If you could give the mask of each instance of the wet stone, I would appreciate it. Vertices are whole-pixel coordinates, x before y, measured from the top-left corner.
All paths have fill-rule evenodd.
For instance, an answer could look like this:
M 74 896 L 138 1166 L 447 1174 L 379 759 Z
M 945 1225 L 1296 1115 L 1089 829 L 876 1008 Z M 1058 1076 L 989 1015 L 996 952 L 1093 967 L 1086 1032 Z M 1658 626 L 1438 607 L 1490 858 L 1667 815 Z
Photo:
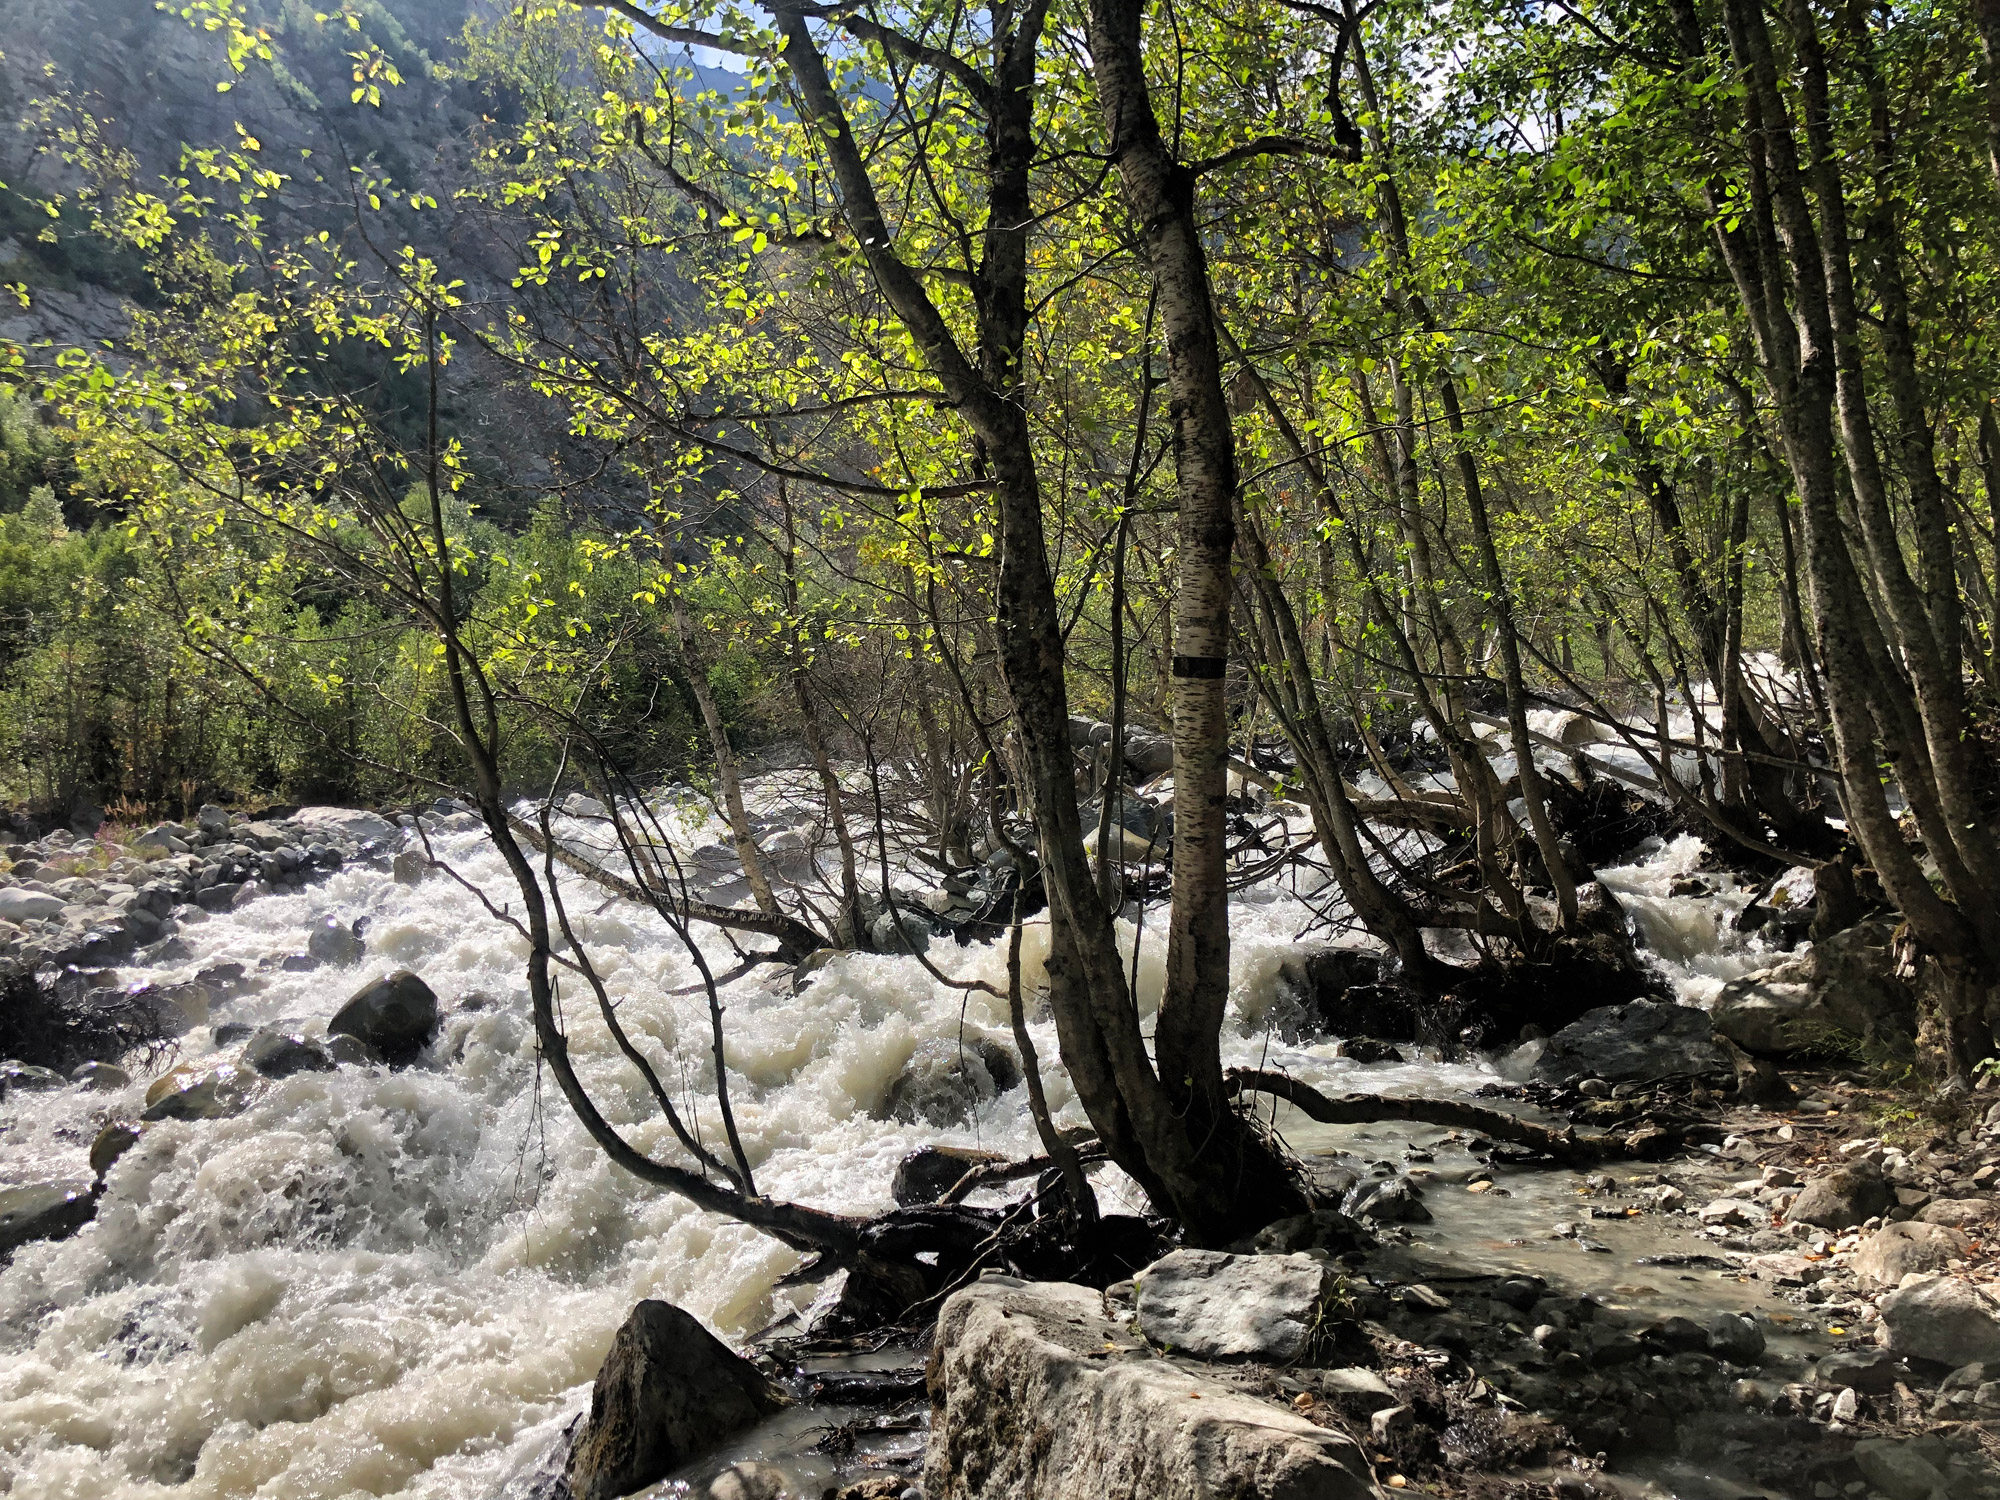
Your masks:
M 0 1190 L 0 1255 L 5 1255 L 30 1242 L 68 1238 L 93 1218 L 97 1207 L 94 1194 L 76 1187 L 52 1184 L 36 1184 Z
M 105 1126 L 93 1141 L 89 1154 L 89 1163 L 95 1177 L 101 1181 L 120 1157 L 137 1144 L 143 1132 L 139 1125 L 121 1121 L 115 1121 Z
M 131 1076 L 126 1070 L 113 1064 L 94 1060 L 84 1062 L 70 1073 L 71 1082 L 79 1084 L 90 1090 L 107 1091 L 123 1088 L 130 1084 Z
M 896 1169 L 891 1188 L 892 1196 L 898 1205 L 906 1207 L 934 1203 L 968 1171 L 1006 1160 L 1000 1153 L 960 1147 L 930 1145 L 923 1147 L 903 1158 Z
M 245 1046 L 243 1056 L 244 1064 L 267 1078 L 280 1079 L 304 1072 L 331 1071 L 336 1065 L 326 1048 L 318 1042 L 299 1033 L 265 1027 L 255 1033 Z
M 328 1023 L 328 1033 L 354 1036 L 392 1064 L 409 1063 L 436 1037 L 440 1022 L 437 996 L 421 978 L 409 970 L 400 970 L 361 988 Z
M 365 944 L 349 927 L 330 915 L 315 923 L 309 932 L 306 945 L 306 955 L 319 962 L 340 965 L 349 965 L 358 962 L 365 954 Z

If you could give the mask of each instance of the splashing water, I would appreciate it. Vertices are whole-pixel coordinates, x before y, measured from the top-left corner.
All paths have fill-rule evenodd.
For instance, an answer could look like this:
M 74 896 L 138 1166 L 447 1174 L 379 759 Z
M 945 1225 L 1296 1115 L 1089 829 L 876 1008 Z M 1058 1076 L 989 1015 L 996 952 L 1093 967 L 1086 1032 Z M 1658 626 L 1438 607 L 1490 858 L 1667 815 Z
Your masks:
M 214 1007 L 208 1023 L 286 1021 L 313 1032 L 365 981 L 402 966 L 424 975 L 447 1014 L 430 1062 L 406 1071 L 350 1067 L 265 1082 L 234 1119 L 157 1122 L 111 1170 L 96 1221 L 71 1240 L 24 1246 L 0 1275 L 0 1482 L 20 1499 L 139 1500 L 143 1497 L 481 1497 L 537 1456 L 581 1405 L 611 1337 L 636 1299 L 665 1297 L 738 1340 L 811 1297 L 774 1287 L 798 1257 L 769 1239 L 647 1187 L 607 1164 L 538 1069 L 523 977 L 526 942 L 455 881 L 436 875 L 415 888 L 352 867 L 303 894 L 274 896 L 183 930 L 193 960 L 174 969 L 125 971 L 126 980 L 175 980 L 213 963 L 241 962 L 259 983 Z M 1018 1086 L 951 1132 L 876 1118 L 898 1073 L 922 1045 L 953 1045 L 964 1027 L 1005 1037 L 1003 1003 L 940 986 L 908 956 L 839 956 L 796 996 L 788 967 L 763 965 L 725 986 L 732 1101 L 762 1191 L 849 1213 L 883 1209 L 898 1160 L 937 1139 L 1025 1155 L 1037 1145 Z M 709 1141 L 720 1144 L 704 995 L 686 951 L 654 915 L 568 875 L 561 889 L 626 1026 Z M 1360 1065 L 1320 1045 L 1284 1045 L 1272 1025 L 1283 969 L 1315 913 L 1275 884 L 1232 901 L 1232 990 L 1226 1061 L 1284 1068 L 1328 1089 L 1466 1091 L 1494 1078 L 1480 1062 Z M 1699 902 L 1666 894 L 1696 852 L 1686 839 L 1606 874 L 1685 993 L 1697 999 L 1752 961 L 1721 919 L 1741 892 Z M 148 1079 L 115 1093 L 14 1094 L 0 1105 L 0 1174 L 9 1182 L 87 1179 L 86 1149 L 106 1120 L 137 1118 Z M 573 1058 L 608 1119 L 659 1159 L 679 1159 L 672 1137 L 579 986 L 565 997 Z M 294 974 L 276 969 L 316 918 L 370 919 L 361 964 Z M 481 833 L 436 838 L 437 853 L 502 907 L 510 895 L 504 866 Z M 1165 923 L 1154 913 L 1144 931 L 1120 924 L 1128 962 L 1136 936 L 1142 1012 L 1158 1001 Z M 1004 983 L 1004 945 L 935 946 L 931 956 L 948 974 Z M 1052 1104 L 1065 1124 L 1083 1122 L 1046 1021 L 1035 1026 Z M 179 1060 L 199 1065 L 224 1058 L 202 1026 L 184 1038 Z M 1100 1178 L 1109 1211 L 1139 1208 L 1118 1173 Z M 698 935 L 718 973 L 739 962 L 724 938 Z M 1032 927 L 1023 946 L 1031 983 L 1046 944 Z

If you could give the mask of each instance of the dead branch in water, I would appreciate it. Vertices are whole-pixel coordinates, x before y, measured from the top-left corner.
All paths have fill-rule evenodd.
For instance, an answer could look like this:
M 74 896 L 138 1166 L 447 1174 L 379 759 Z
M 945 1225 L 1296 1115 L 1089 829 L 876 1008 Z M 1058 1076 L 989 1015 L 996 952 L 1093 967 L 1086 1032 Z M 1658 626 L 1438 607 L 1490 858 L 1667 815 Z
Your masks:
M 759 910 L 728 907 L 676 896 L 649 882 L 646 888 L 601 866 L 552 840 L 545 840 L 539 827 L 510 811 L 508 824 L 539 852 L 550 855 L 570 869 L 631 900 L 650 905 L 666 902 L 680 918 L 774 937 L 787 957 L 795 961 L 828 944 L 825 939 L 797 919 L 782 914 L 774 917 Z
M 1355 1093 L 1330 1096 L 1297 1079 L 1271 1070 L 1229 1069 L 1226 1078 L 1233 1096 L 1253 1091 L 1282 1099 L 1321 1124 L 1360 1124 L 1399 1120 L 1474 1131 L 1538 1151 L 1564 1163 L 1581 1164 L 1624 1153 L 1621 1143 L 1610 1137 L 1577 1135 L 1573 1128 L 1551 1129 L 1509 1113 L 1462 1100 L 1426 1097 L 1390 1096 Z

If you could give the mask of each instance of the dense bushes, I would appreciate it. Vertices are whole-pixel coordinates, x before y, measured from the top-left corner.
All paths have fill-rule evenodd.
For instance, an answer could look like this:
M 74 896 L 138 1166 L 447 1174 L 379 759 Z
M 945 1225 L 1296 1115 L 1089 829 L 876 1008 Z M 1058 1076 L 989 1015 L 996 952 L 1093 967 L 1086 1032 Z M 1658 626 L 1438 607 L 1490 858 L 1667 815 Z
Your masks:
M 383 618 L 367 601 L 330 589 L 307 597 L 250 591 L 260 558 L 236 547 L 165 561 L 142 538 L 112 519 L 72 529 L 43 474 L 59 461 L 55 444 L 19 403 L 0 407 L 0 801 L 63 817 L 83 803 L 179 817 L 210 798 L 244 801 L 383 800 L 424 788 L 424 778 L 454 786 L 462 761 L 444 731 L 443 688 L 430 636 Z M 480 562 L 467 607 L 472 616 L 525 591 L 547 600 L 549 627 L 565 644 L 593 641 L 597 663 L 587 693 L 563 706 L 614 750 L 618 762 L 653 775 L 685 771 L 699 729 L 657 626 L 631 617 L 640 570 L 616 557 L 589 556 L 551 505 L 519 536 L 468 515 L 464 523 Z M 508 777 L 525 788 L 557 775 L 564 745 L 549 715 L 525 712 L 507 745 Z M 719 700 L 735 726 L 754 726 L 756 675 L 731 656 L 713 668 Z M 531 710 L 538 690 L 535 653 L 523 650 L 513 686 Z M 234 638 L 224 641 L 183 629 L 184 620 L 229 617 Z M 90 516 L 88 500 L 71 498 L 72 519 Z

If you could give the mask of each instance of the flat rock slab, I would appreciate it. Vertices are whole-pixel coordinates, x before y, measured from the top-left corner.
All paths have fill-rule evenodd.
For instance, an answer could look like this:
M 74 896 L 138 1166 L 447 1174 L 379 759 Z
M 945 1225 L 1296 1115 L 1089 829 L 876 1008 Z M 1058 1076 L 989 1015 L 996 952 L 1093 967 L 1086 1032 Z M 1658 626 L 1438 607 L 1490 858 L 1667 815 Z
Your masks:
M 930 1373 L 933 1413 L 924 1484 L 927 1500 L 1312 1500 L 1382 1500 L 1365 1455 L 1353 1440 L 1283 1408 L 1239 1394 L 1210 1376 L 1144 1349 L 1126 1328 L 1105 1317 L 1100 1293 L 1080 1286 L 989 1278 L 950 1297 L 940 1315 Z
M 1536 1067 L 1536 1077 L 1549 1082 L 1568 1082 L 1591 1077 L 1613 1081 L 1656 1082 L 1667 1078 L 1731 1073 L 1732 1065 L 1727 1053 L 1713 1040 L 1714 1025 L 1708 1013 L 1694 1007 L 1643 1000 L 1593 1009 L 1551 1037 Z
M 1137 1275 L 1137 1312 L 1141 1331 L 1152 1344 L 1200 1359 L 1250 1359 L 1279 1363 L 1294 1363 L 1309 1353 L 1337 1287 L 1337 1278 L 1326 1261 L 1301 1253 L 1285 1255 L 1237 1255 L 1213 1250 L 1175 1250 Z
M 1982 1361 L 2000 1361 L 2000 1301 L 1984 1289 L 1958 1277 L 1932 1274 L 1909 1277 L 1880 1302 L 1883 1345 L 1893 1352 L 1912 1355 L 1955 1367 Z

